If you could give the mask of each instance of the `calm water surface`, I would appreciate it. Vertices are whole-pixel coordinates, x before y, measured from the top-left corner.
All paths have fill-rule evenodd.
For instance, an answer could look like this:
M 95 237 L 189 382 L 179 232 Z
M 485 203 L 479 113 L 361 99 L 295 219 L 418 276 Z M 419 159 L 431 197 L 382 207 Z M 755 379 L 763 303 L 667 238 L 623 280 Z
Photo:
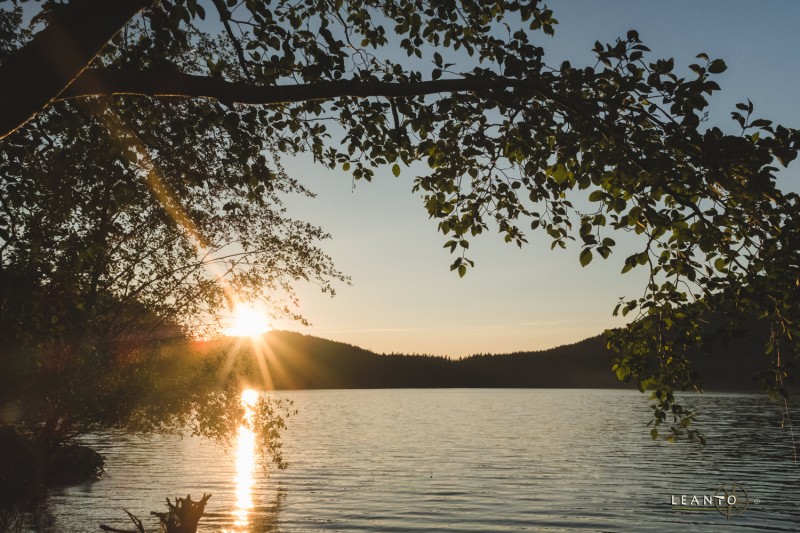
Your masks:
M 165 496 L 212 494 L 200 531 L 257 532 L 366 531 L 374 532 L 629 531 L 800 531 L 800 469 L 794 463 L 791 431 L 779 428 L 780 410 L 761 395 L 709 394 L 689 400 L 701 411 L 701 424 L 709 439 L 709 446 L 652 442 L 644 425 L 651 414 L 645 397 L 636 392 L 596 390 L 365 390 L 288 392 L 281 395 L 293 400 L 299 413 L 291 419 L 283 442 L 289 470 L 265 472 L 251 462 L 247 433 L 241 434 L 237 445 L 227 450 L 202 439 L 155 438 L 150 440 L 97 438 L 92 444 L 107 458 L 107 474 L 101 481 L 54 491 L 39 514 L 34 530 L 44 533 L 98 531 L 99 522 L 127 529 L 123 507 L 145 519 L 151 510 L 163 510 Z M 751 502 L 743 513 L 726 517 L 716 511 L 683 511 L 673 508 L 672 497 L 713 495 L 719 486 L 734 483 L 745 488 Z

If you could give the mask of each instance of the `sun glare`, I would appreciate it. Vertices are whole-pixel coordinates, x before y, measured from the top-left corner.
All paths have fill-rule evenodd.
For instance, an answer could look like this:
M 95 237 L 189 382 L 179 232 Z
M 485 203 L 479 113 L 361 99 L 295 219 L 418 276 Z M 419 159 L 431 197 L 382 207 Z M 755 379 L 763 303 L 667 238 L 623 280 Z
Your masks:
M 246 389 L 242 392 L 241 399 L 242 405 L 246 407 L 251 407 L 255 405 L 259 398 L 259 394 L 256 390 L 250 389 Z
M 236 494 L 237 500 L 233 512 L 235 530 L 225 530 L 229 533 L 237 533 L 250 531 L 249 526 L 249 516 L 254 506 L 252 497 L 252 493 L 255 482 L 254 474 L 256 460 L 255 455 L 256 441 L 251 425 L 253 413 L 252 408 L 258 401 L 259 393 L 251 389 L 246 389 L 242 392 L 241 399 L 242 405 L 245 409 L 245 423 L 240 426 L 237 441 L 236 464 Z
M 256 309 L 252 306 L 238 305 L 235 309 L 231 327 L 227 328 L 224 332 L 227 336 L 238 337 L 257 337 L 272 329 L 265 313 Z

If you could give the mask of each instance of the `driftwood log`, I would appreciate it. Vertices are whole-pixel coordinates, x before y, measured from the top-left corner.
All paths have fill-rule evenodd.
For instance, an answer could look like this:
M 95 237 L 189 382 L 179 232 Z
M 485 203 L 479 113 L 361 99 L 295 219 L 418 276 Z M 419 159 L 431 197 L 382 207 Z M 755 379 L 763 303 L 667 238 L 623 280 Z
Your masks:
M 185 498 L 176 497 L 174 504 L 167 497 L 166 501 L 168 512 L 151 512 L 151 516 L 158 516 L 160 523 L 160 532 L 165 533 L 196 533 L 199 521 L 203 516 L 206 505 L 212 494 L 204 494 L 201 500 L 193 501 L 190 494 Z M 101 530 L 113 533 L 147 533 L 140 519 L 127 510 L 123 509 L 137 528 L 132 530 L 114 528 L 106 525 L 100 525 Z

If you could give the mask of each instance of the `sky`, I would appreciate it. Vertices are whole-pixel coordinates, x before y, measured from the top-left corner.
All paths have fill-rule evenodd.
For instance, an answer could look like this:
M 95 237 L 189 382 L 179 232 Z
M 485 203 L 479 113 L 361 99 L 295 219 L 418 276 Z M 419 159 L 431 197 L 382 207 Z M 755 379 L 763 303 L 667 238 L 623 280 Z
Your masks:
M 537 233 L 529 234 L 529 244 L 521 249 L 505 243 L 498 234 L 486 234 L 471 243 L 470 253 L 477 265 L 462 279 L 448 269 L 454 258 L 442 247 L 446 239 L 427 215 L 419 196 L 411 192 L 413 172 L 406 168 L 397 179 L 388 168 L 379 170 L 374 181 L 352 184 L 349 174 L 324 170 L 305 159 L 286 161 L 287 170 L 317 194 L 316 199 L 289 199 L 289 214 L 320 225 L 333 236 L 322 246 L 353 284 L 338 286 L 335 298 L 320 294 L 316 286 L 298 286 L 301 313 L 313 324 L 308 328 L 291 321 L 276 321 L 273 326 L 352 344 L 383 353 L 420 353 L 461 357 L 471 354 L 539 350 L 579 341 L 625 323 L 611 313 L 620 297 L 638 296 L 644 288 L 644 272 L 639 268 L 621 276 L 623 260 L 637 245 L 613 234 L 619 245 L 607 261 L 595 260 L 584 269 L 578 264 L 579 245 L 551 252 L 548 239 Z M 549 65 L 569 59 L 574 66 L 594 64 L 590 51 L 595 41 L 610 42 L 634 28 L 656 58 L 674 57 L 678 66 L 689 65 L 700 51 L 725 60 L 729 69 L 717 79 L 723 90 L 711 99 L 710 122 L 732 132 L 735 124 L 728 118 L 736 103 L 752 99 L 757 116 L 800 128 L 800 32 L 800 2 L 792 0 L 762 2 L 722 0 L 660 2 L 641 0 L 591 2 L 568 0 L 549 3 L 559 21 L 554 39 L 537 32 L 535 41 L 546 48 Z M 800 191 L 800 168 L 791 168 L 780 175 L 783 188 Z

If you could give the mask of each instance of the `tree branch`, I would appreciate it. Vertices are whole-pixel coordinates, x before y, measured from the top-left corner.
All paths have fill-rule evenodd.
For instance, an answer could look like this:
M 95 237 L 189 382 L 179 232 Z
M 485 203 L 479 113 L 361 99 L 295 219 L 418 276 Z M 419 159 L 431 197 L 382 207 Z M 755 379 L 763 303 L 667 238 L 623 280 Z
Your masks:
M 145 72 L 116 69 L 87 69 L 62 93 L 58 96 L 57 100 L 90 96 L 133 95 L 153 97 L 206 97 L 216 99 L 224 103 L 259 104 L 277 104 L 318 100 L 326 100 L 341 97 L 365 97 L 380 96 L 390 98 L 420 96 L 439 93 L 496 91 L 517 87 L 536 92 L 549 99 L 556 98 L 548 84 L 538 79 L 524 80 L 500 77 L 450 79 L 418 82 L 388 82 L 349 80 L 288 85 L 260 86 L 245 82 L 233 82 L 218 78 L 187 74 L 176 71 L 153 71 Z
M 139 11 L 152 4 L 154 0 L 74 0 L 66 4 L 55 4 L 48 13 L 49 22 L 46 28 L 36 34 L 31 41 L 7 58 L 0 69 L 0 140 L 24 124 L 57 96 L 74 80 L 79 77 L 108 41 Z
M 236 37 L 230 25 L 231 14 L 223 0 L 212 0 L 213 3 L 219 14 L 220 20 L 223 24 L 231 42 L 235 50 L 241 67 L 248 80 L 252 81 L 252 77 L 249 71 L 242 47 L 240 42 Z

